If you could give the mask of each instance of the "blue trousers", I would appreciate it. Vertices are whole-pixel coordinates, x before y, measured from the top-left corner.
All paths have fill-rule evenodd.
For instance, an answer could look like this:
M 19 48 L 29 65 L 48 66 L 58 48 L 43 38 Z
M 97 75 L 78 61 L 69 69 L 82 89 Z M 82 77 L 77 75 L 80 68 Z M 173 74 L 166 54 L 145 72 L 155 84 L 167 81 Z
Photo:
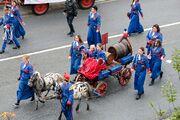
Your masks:
M 146 75 L 146 70 L 142 70 L 144 71 L 138 72 L 136 70 L 135 74 L 134 87 L 134 89 L 138 91 L 138 95 L 142 94 L 144 91 L 144 83 Z
M 67 99 L 66 98 L 62 98 L 61 107 L 62 105 L 62 111 L 64 114 L 66 118 L 66 120 L 73 120 L 72 108 L 71 110 L 67 110 L 66 106 L 67 107 L 66 103 L 67 101 Z
M 16 47 L 20 47 L 20 45 L 14 33 L 14 30 L 10 31 L 11 30 L 7 29 L 4 31 L 5 36 L 3 37 L 5 37 L 4 40 L 2 47 L 2 50 L 5 50 L 6 46 L 8 42 L 9 40 L 10 42 L 11 36 L 14 43 L 15 43 Z M 12 33 L 11 34 L 11 32 L 12 32 Z

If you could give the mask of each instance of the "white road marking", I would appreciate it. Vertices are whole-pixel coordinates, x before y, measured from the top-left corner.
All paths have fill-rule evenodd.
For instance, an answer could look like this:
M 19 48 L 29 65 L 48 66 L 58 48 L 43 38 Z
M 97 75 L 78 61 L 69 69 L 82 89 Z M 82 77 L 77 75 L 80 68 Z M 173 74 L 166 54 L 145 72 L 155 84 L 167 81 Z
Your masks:
M 165 60 L 165 62 L 171 64 L 172 62 L 172 60 Z
M 58 50 L 68 48 L 72 45 L 70 44 L 68 45 L 66 45 L 58 47 L 47 49 L 34 52 L 30 53 L 26 53 L 26 54 L 31 55 L 35 55 L 44 53 Z M 11 57 L 0 59 L 0 62 L 11 60 L 19 58 L 21 58 L 24 54 L 20 55 L 19 55 Z M 180 22 L 176 22 L 172 23 L 163 25 L 160 26 L 160 28 L 170 27 L 171 26 L 180 25 Z M 115 38 L 123 36 L 121 35 L 123 34 L 119 34 L 117 35 L 109 36 L 108 39 L 112 39 Z M 152 28 L 148 28 L 144 29 L 144 31 L 147 31 L 151 29 Z M 84 42 L 87 43 L 87 41 Z

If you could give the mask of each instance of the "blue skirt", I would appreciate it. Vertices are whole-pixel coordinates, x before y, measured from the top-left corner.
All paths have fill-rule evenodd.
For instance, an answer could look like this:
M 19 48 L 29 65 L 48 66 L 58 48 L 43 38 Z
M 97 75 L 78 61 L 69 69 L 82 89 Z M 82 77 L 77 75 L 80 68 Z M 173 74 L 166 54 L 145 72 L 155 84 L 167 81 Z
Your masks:
M 25 30 L 21 24 L 18 20 L 14 20 L 15 31 L 15 35 L 17 39 L 18 38 L 22 36 L 25 36 L 26 33 Z
M 88 35 L 87 39 L 89 47 L 91 45 L 97 45 L 97 43 L 101 43 L 102 41 L 101 40 L 101 36 L 100 32 L 96 32 L 96 28 L 90 27 L 89 27 L 88 31 Z
M 28 86 L 27 83 L 23 82 L 25 81 L 20 80 L 19 85 L 19 87 L 17 91 L 17 100 L 24 100 L 34 96 L 34 94 L 33 89 Z
M 135 14 L 132 14 L 131 16 L 129 25 L 128 30 L 128 34 L 130 35 L 132 33 L 139 33 L 144 32 L 143 26 L 141 24 L 139 20 L 139 15 Z

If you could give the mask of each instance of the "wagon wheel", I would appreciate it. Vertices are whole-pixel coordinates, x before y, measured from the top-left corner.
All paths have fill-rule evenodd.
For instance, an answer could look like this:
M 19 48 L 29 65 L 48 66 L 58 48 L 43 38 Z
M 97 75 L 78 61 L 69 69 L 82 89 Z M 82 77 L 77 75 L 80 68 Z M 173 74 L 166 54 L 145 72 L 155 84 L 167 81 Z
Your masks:
M 129 68 L 124 68 L 118 75 L 119 84 L 123 86 L 127 85 L 132 75 L 131 69 Z
M 102 81 L 98 82 L 98 86 L 97 84 L 95 91 L 101 95 L 99 96 L 105 96 L 105 95 L 107 91 L 107 84 L 108 83 Z
M 85 76 L 79 73 L 78 73 L 75 78 L 75 81 L 78 82 L 85 82 L 86 80 Z
M 49 8 L 49 4 L 47 3 L 43 4 L 35 4 L 32 6 L 32 10 L 34 14 L 38 15 L 42 15 L 46 13 L 47 12 Z
M 91 8 L 94 4 L 95 0 L 77 0 L 77 2 L 80 8 L 83 9 L 87 9 Z

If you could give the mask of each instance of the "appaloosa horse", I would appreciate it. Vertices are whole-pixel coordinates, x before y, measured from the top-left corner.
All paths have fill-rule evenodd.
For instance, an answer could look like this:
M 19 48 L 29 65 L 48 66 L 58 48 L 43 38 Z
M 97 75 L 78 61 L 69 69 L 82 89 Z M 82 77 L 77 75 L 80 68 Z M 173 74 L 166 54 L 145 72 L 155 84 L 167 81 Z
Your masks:
M 38 108 L 38 101 L 43 102 L 41 103 L 45 103 L 45 101 L 44 97 L 46 97 L 48 94 L 50 90 L 59 91 L 61 85 L 63 81 L 63 78 L 61 74 L 57 73 L 47 73 L 43 78 L 39 72 L 35 72 L 32 76 L 28 83 L 29 86 L 32 87 L 35 93 L 38 98 L 36 106 L 36 111 Z M 46 95 L 45 96 L 42 96 L 43 91 L 44 92 L 47 91 Z
M 70 89 L 72 88 L 74 92 L 74 96 L 73 94 L 75 100 L 78 100 L 78 103 L 76 107 L 76 111 L 78 111 L 80 106 L 81 101 L 84 100 L 87 105 L 87 110 L 89 110 L 89 105 L 87 101 L 88 100 L 92 98 L 92 89 L 89 83 L 87 82 L 76 82 L 76 83 L 72 85 Z

